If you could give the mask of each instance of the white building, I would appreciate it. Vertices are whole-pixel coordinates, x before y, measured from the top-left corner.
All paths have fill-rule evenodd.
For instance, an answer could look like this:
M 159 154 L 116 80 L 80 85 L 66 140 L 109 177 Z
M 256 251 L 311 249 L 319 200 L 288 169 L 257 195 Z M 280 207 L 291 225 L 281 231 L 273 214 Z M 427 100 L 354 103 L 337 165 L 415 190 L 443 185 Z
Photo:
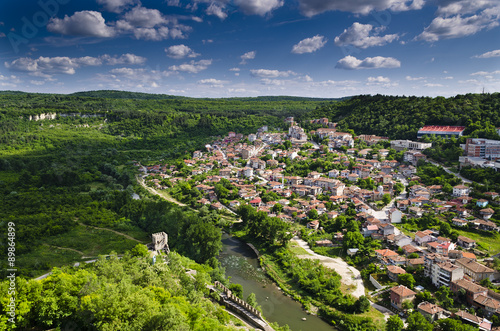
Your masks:
M 392 141 L 391 142 L 391 148 L 396 149 L 394 150 L 400 151 L 406 149 L 416 150 L 421 151 L 432 147 L 432 143 L 415 142 L 408 140 L 394 140 Z

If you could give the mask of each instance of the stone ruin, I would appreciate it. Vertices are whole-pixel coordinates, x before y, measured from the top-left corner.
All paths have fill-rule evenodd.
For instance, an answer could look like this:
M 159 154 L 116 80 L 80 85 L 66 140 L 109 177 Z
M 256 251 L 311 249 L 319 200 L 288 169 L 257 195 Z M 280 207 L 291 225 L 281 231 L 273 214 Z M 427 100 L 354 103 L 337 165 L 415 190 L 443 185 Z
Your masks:
M 158 251 L 163 250 L 168 254 L 170 251 L 168 245 L 168 235 L 164 232 L 160 232 L 152 234 L 152 248 L 154 251 Z

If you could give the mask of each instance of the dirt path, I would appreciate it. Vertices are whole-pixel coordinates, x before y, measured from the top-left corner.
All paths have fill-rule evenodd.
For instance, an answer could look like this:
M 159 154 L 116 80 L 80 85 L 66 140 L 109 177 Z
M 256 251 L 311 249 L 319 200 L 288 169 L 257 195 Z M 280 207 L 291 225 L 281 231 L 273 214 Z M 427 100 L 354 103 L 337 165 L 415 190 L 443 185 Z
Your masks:
M 139 176 L 136 176 L 138 183 L 151 193 L 157 195 L 161 197 L 167 201 L 174 203 L 180 206 L 186 206 L 186 204 L 180 202 L 174 199 L 168 195 L 167 194 L 163 194 L 159 192 L 155 189 L 146 185 L 143 178 Z
M 43 244 L 44 246 L 53 247 L 58 248 L 56 249 L 69 250 L 75 252 L 82 255 L 82 258 L 84 258 L 84 253 L 78 250 L 70 248 L 65 247 L 55 246 L 56 245 Z
M 365 294 L 365 288 L 359 271 L 355 268 L 350 266 L 344 261 L 340 258 L 333 258 L 325 256 L 320 255 L 316 253 L 310 249 L 308 244 L 303 240 L 295 236 L 292 240 L 294 241 L 310 255 L 298 255 L 299 258 L 304 259 L 317 259 L 325 266 L 336 271 L 340 275 L 342 279 L 342 283 L 350 287 L 352 286 L 355 287 L 351 295 L 357 298 Z
M 126 238 L 137 242 L 143 244 L 143 242 L 126 234 L 110 229 L 106 228 L 102 228 L 88 225 L 82 223 L 78 223 L 81 225 L 87 227 L 89 227 L 100 230 L 109 231 L 122 236 L 126 237 Z

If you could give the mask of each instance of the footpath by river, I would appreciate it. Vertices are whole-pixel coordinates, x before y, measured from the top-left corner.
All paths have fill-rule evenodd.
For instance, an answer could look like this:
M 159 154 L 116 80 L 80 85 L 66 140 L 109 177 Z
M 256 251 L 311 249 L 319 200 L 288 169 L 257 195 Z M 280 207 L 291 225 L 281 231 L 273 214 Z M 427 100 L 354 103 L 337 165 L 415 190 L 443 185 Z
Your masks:
M 223 250 L 219 257 L 222 266 L 226 268 L 226 276 L 230 277 L 231 282 L 241 284 L 244 290 L 244 299 L 246 299 L 250 293 L 255 293 L 258 304 L 262 307 L 263 316 L 270 322 L 276 322 L 280 325 L 287 325 L 294 331 L 302 330 L 307 331 L 311 330 L 316 331 L 330 331 L 335 329 L 320 318 L 309 314 L 303 310 L 301 304 L 287 296 L 267 277 L 265 273 L 260 267 L 257 257 L 252 249 L 245 243 L 224 233 L 222 240 Z M 301 320 L 306 317 L 305 321 Z

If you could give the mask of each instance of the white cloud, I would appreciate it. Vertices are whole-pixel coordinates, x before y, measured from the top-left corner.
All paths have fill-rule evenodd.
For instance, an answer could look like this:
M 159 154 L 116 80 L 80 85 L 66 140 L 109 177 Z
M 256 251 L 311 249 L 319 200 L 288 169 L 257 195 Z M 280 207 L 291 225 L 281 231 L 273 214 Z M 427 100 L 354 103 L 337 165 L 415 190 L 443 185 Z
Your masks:
M 283 71 L 264 69 L 254 69 L 250 70 L 251 74 L 253 77 L 266 78 L 288 77 L 292 75 L 296 75 L 296 73 L 292 71 L 288 70 L 289 71 Z
M 101 13 L 94 11 L 79 11 L 81 12 L 76 12 L 71 16 L 66 16 L 62 19 L 56 18 L 52 18 L 47 26 L 48 30 L 55 33 L 59 33 L 65 35 L 83 36 L 92 37 L 113 37 L 115 33 L 114 29 L 107 25 Z
M 210 5 L 206 10 L 207 15 L 212 15 L 217 16 L 219 19 L 224 20 L 226 17 L 227 19 L 228 14 L 223 10 L 224 8 L 221 4 L 214 2 L 210 4 Z
M 463 17 L 459 15 L 451 17 L 438 17 L 434 18 L 430 25 L 424 29 L 424 30 L 420 35 L 416 37 L 416 40 L 423 40 L 429 42 L 435 42 L 444 39 L 451 39 L 464 37 L 472 35 L 484 29 L 489 29 L 499 25 L 498 21 L 500 17 L 500 13 L 490 15 L 484 11 L 478 15 L 475 15 L 467 17 Z
M 186 57 L 193 58 L 194 58 L 201 55 L 199 53 L 195 53 L 191 48 L 183 44 L 179 44 L 181 45 L 174 45 L 167 48 L 165 48 L 166 55 L 169 57 L 176 59 L 181 59 Z
M 0 38 L 2 38 L 6 37 L 5 33 L 1 32 L 0 33 Z
M 45 81 L 42 81 L 30 80 L 30 83 L 33 85 L 40 86 L 45 84 Z
M 131 65 L 142 64 L 146 62 L 146 58 L 144 57 L 138 56 L 133 54 L 127 53 L 128 54 L 124 54 L 119 57 L 112 57 L 108 55 L 105 55 L 101 57 L 106 60 L 106 64 L 111 65 Z
M 443 85 L 442 84 L 432 83 L 427 83 L 423 85 L 426 87 L 443 87 Z
M 360 48 L 365 49 L 369 47 L 378 46 L 382 46 L 395 40 L 399 38 L 398 34 L 390 34 L 383 36 L 378 36 L 379 33 L 383 31 L 386 27 L 375 28 L 369 24 L 363 24 L 356 22 L 351 26 L 347 29 L 345 29 L 343 33 L 336 37 L 334 41 L 337 46 L 346 46 L 351 45 Z
M 359 69 L 365 69 L 388 68 L 399 68 L 401 64 L 399 60 L 391 57 L 383 57 L 379 56 L 373 57 L 368 57 L 363 60 L 360 60 L 352 56 L 347 56 L 337 62 L 336 68 L 341 69 L 346 69 L 350 70 Z
M 461 84 L 466 84 L 479 85 L 483 84 L 481 82 L 475 79 L 470 79 L 468 80 L 459 80 L 458 83 Z
M 390 83 L 391 80 L 387 77 L 382 76 L 378 76 L 376 77 L 369 77 L 367 78 L 367 82 L 372 83 Z
M 476 72 L 471 74 L 473 76 L 489 76 L 491 75 L 500 74 L 500 70 L 496 70 L 496 71 L 489 72 L 483 71 Z
M 229 69 L 231 71 L 239 72 L 240 70 L 240 68 L 235 68 L 237 67 Z
M 246 53 L 240 56 L 241 60 L 240 64 L 246 64 L 248 59 L 249 60 L 254 59 L 256 55 L 256 51 L 251 51 Z
M 98 58 L 86 57 L 79 58 L 59 57 L 42 57 L 42 56 L 37 59 L 27 58 L 20 58 L 13 61 L 4 63 L 7 68 L 12 70 L 33 73 L 40 73 L 45 75 L 60 74 L 69 74 L 71 75 L 75 73 L 75 69 L 81 66 L 92 66 L 101 65 L 102 61 Z
M 134 7 L 131 11 L 127 12 L 124 16 L 125 21 L 133 26 L 138 27 L 150 28 L 154 27 L 168 23 L 168 21 L 162 14 L 159 10 L 155 9 L 151 9 L 139 6 L 138 7 Z
M 226 81 L 216 79 L 212 78 L 211 78 L 209 79 L 203 79 L 198 81 L 197 83 L 200 84 L 204 85 L 208 85 L 211 87 L 223 87 L 225 83 L 226 84 L 230 82 Z
M 484 59 L 485 58 L 500 57 L 500 48 L 499 50 L 495 50 L 484 53 L 480 55 L 473 56 L 473 58 L 480 58 Z
M 130 6 L 139 3 L 139 1 L 137 0 L 97 0 L 97 3 L 104 6 L 106 10 L 112 12 L 116 13 L 120 13 L 125 9 Z
M 410 81 L 414 81 L 423 80 L 427 78 L 425 77 L 413 77 L 408 75 L 408 76 L 405 77 L 406 80 Z
M 234 3 L 240 7 L 245 14 L 250 15 L 258 15 L 263 16 L 278 8 L 282 7 L 284 4 L 284 0 L 235 0 Z
M 75 74 L 77 68 L 88 66 L 100 66 L 104 64 L 110 65 L 123 64 L 128 64 L 132 65 L 139 64 L 143 64 L 146 60 L 146 58 L 131 54 L 124 54 L 118 57 L 105 54 L 98 57 L 92 57 L 88 56 L 76 58 L 64 57 L 40 57 L 36 59 L 26 57 L 17 59 L 11 62 L 5 62 L 4 65 L 9 69 L 17 71 L 26 72 L 34 76 L 48 78 L 55 74 L 67 74 L 71 75 Z
M 299 42 L 298 44 L 294 45 L 292 49 L 292 53 L 298 54 L 311 53 L 316 51 L 323 47 L 326 43 L 327 41 L 324 36 L 316 35 L 316 36 L 309 38 L 304 39 Z
M 191 63 L 186 63 L 179 65 L 170 66 L 169 69 L 173 71 L 178 71 L 192 73 L 197 73 L 201 71 L 205 70 L 212 64 L 212 60 L 205 60 L 195 61 L 193 60 L 189 62 Z
M 310 17 L 328 11 L 333 11 L 335 10 L 366 15 L 373 11 L 381 11 L 389 9 L 395 11 L 419 10 L 425 5 L 425 0 L 347 0 L 299 0 L 300 8 L 302 12 L 305 16 Z
M 446 16 L 457 15 L 461 15 L 475 13 L 480 10 L 487 8 L 492 8 L 499 3 L 495 0 L 440 0 L 437 14 Z
M 267 78 L 263 78 L 262 80 L 261 78 L 261 83 L 265 85 L 283 86 L 288 82 L 287 80 L 271 79 Z

